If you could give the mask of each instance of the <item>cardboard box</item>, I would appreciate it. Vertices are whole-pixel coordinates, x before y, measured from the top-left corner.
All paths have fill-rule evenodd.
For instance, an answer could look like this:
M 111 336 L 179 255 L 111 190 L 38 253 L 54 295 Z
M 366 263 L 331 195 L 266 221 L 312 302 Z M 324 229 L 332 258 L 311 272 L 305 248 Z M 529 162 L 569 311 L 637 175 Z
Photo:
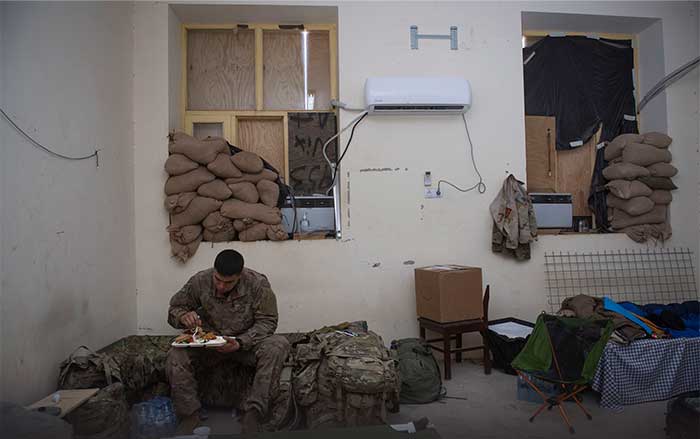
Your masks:
M 482 273 L 481 268 L 456 265 L 435 265 L 415 269 L 416 308 L 418 316 L 439 322 L 449 322 L 479 318 L 483 318 L 482 290 Z

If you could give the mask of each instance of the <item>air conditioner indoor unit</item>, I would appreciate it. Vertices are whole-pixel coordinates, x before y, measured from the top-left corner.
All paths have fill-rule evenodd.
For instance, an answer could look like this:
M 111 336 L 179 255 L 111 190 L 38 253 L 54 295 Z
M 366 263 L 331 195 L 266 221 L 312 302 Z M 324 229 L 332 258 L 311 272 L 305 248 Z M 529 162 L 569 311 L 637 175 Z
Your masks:
M 367 111 L 372 114 L 459 114 L 464 113 L 471 107 L 471 90 L 470 83 L 466 79 L 451 77 L 373 77 L 367 79 L 365 85 L 365 101 Z

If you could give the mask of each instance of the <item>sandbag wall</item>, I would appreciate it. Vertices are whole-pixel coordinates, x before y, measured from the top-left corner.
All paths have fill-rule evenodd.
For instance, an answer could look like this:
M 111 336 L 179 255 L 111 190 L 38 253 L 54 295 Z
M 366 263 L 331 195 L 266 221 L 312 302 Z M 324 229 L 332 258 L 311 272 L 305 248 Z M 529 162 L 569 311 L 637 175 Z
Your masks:
M 254 153 L 242 151 L 232 155 L 228 143 L 222 138 L 196 139 L 184 133 L 170 134 L 169 155 L 164 167 L 169 176 L 165 185 L 165 208 L 170 214 L 170 225 L 167 229 L 170 235 L 171 254 L 183 263 L 193 256 L 202 240 L 210 242 L 271 240 L 276 241 L 286 240 L 288 236 L 281 225 L 282 215 L 277 205 L 280 192 L 277 173 L 264 168 L 263 160 Z
M 678 189 L 670 178 L 677 174 L 677 169 L 670 164 L 672 157 L 669 149 L 672 139 L 665 134 L 652 132 L 645 134 L 623 134 L 617 137 L 605 147 L 604 155 L 609 164 L 603 171 L 603 176 L 609 181 L 606 186 L 609 192 L 607 196 L 608 216 L 614 231 L 621 231 L 637 242 L 644 242 L 650 239 L 665 240 L 671 237 L 671 228 L 668 215 L 669 204 L 672 200 L 671 190 Z

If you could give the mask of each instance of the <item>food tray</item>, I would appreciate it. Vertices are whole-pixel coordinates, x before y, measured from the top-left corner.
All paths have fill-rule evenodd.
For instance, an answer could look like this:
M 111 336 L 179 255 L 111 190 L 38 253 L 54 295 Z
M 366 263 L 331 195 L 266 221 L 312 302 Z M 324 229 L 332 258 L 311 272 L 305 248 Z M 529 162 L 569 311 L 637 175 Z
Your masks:
M 221 336 L 217 336 L 215 339 L 205 342 L 183 343 L 177 343 L 173 341 L 171 344 L 172 347 L 181 348 L 186 348 L 190 347 L 190 348 L 213 347 L 219 347 L 225 345 L 227 342 L 225 338 Z

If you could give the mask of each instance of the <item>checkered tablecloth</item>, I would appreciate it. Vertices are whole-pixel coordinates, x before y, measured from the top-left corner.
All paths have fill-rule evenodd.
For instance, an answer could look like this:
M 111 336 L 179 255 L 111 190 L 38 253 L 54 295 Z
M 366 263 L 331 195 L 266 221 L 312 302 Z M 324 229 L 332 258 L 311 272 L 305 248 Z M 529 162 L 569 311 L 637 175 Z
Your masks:
M 606 345 L 592 382 L 592 388 L 601 394 L 600 406 L 620 411 L 624 405 L 628 405 L 669 399 L 682 393 L 700 390 L 700 338 L 678 338 L 676 339 L 651 339 L 639 340 L 625 346 L 610 342 Z

